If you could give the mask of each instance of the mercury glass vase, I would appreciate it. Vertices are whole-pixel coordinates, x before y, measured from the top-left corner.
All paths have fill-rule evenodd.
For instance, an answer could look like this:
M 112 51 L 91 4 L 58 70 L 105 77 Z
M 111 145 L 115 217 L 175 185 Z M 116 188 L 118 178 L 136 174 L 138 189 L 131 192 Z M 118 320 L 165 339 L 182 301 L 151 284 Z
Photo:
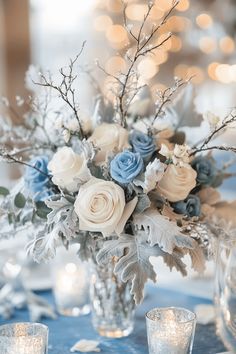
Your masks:
M 216 320 L 217 332 L 220 337 L 225 345 L 232 353 L 236 353 L 236 238 L 225 241 L 219 241 L 218 243 L 216 259 L 216 285 L 215 298 L 216 312 L 217 318 Z
M 134 323 L 134 310 L 135 306 L 133 298 L 130 293 L 131 287 L 131 282 L 124 283 L 114 274 L 115 258 L 107 265 L 98 265 L 95 260 L 91 262 L 91 269 L 92 273 L 90 290 L 92 318 L 92 323 L 96 331 L 103 336 L 113 338 L 119 338 L 127 336 L 132 332 Z

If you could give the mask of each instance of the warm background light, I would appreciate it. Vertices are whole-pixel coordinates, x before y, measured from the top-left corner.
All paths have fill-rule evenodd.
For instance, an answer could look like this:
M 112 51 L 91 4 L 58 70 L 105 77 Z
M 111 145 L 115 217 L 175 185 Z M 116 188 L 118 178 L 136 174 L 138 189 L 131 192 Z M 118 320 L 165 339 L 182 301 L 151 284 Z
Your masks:
M 222 52 L 226 54 L 230 54 L 234 52 L 235 48 L 234 40 L 231 37 L 227 36 L 225 37 L 223 37 L 220 41 L 220 48 Z
M 201 51 L 207 54 L 211 53 L 215 51 L 217 47 L 216 40 L 214 38 L 210 37 L 202 37 L 199 41 L 199 47 Z
M 125 70 L 126 66 L 126 62 L 122 57 L 118 56 L 114 56 L 114 57 L 109 58 L 105 65 L 105 68 L 107 72 L 111 74 L 115 74 L 119 72 L 123 72 Z
M 156 75 L 158 71 L 158 67 L 155 62 L 152 58 L 147 57 L 143 59 L 142 59 L 138 65 L 138 71 L 141 77 L 145 79 L 150 79 Z
M 106 31 L 113 23 L 112 19 L 108 16 L 104 15 L 103 15 L 96 17 L 94 21 L 94 27 L 96 31 Z
M 210 15 L 206 14 L 203 13 L 203 14 L 198 15 L 196 19 L 196 22 L 199 27 L 205 29 L 210 27 L 211 25 L 212 27 L 213 22 L 212 17 Z

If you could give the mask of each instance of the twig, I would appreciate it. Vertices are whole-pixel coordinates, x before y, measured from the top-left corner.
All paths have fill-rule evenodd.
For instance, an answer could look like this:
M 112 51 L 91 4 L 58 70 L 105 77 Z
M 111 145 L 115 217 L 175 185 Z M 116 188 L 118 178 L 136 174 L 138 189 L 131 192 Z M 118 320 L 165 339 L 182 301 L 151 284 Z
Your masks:
M 80 52 L 77 54 L 74 60 L 70 60 L 70 63 L 68 67 L 69 69 L 68 75 L 62 68 L 59 71 L 62 77 L 62 79 L 59 85 L 54 84 L 50 76 L 50 74 L 48 80 L 45 75 L 41 75 L 42 82 L 33 82 L 37 85 L 44 87 L 50 88 L 54 90 L 59 93 L 59 95 L 68 106 L 70 107 L 74 114 L 78 122 L 82 138 L 86 137 L 85 132 L 84 134 L 83 129 L 78 113 L 78 106 L 75 99 L 75 90 L 73 87 L 73 85 L 76 79 L 77 79 L 77 75 L 74 75 L 73 72 L 74 66 L 78 59 L 82 53 L 85 45 L 85 42 L 83 42 Z
M 175 1 L 170 9 L 166 14 L 159 25 L 154 25 L 150 34 L 145 38 L 144 32 L 144 28 L 153 7 L 155 3 L 149 3 L 147 12 L 146 13 L 141 24 L 137 36 L 133 33 L 131 28 L 129 28 L 128 22 L 126 14 L 127 4 L 124 4 L 123 14 L 125 27 L 130 35 L 136 42 L 136 46 L 134 54 L 131 57 L 127 54 L 130 64 L 126 72 L 127 73 L 121 73 L 120 76 L 116 76 L 109 73 L 103 68 L 99 64 L 98 66 L 105 74 L 114 78 L 118 83 L 120 87 L 120 91 L 117 97 L 118 103 L 118 107 L 120 115 L 121 124 L 124 128 L 126 125 L 126 119 L 128 112 L 127 101 L 127 97 L 130 93 L 130 84 L 132 84 L 132 79 L 135 74 L 134 69 L 138 61 L 141 57 L 153 52 L 156 49 L 160 47 L 167 41 L 171 38 L 171 33 L 168 34 L 166 38 L 159 43 L 155 45 L 151 45 L 149 44 L 155 35 L 159 30 L 166 22 L 173 11 L 176 7 L 180 1 Z M 135 97 L 140 89 L 138 86 L 135 87 L 136 93 L 132 96 Z M 128 99 L 129 105 L 133 100 Z
M 46 173 L 40 169 L 35 166 L 28 163 L 20 159 L 19 159 L 12 155 L 8 153 L 1 151 L 0 150 L 0 155 L 3 159 L 4 160 L 9 163 L 16 163 L 21 164 L 23 165 L 34 169 L 43 175 L 49 178 L 51 177 Z
M 222 122 L 219 126 L 214 129 L 205 139 L 200 147 L 194 147 L 192 153 L 189 155 L 192 156 L 200 152 L 217 149 L 219 150 L 236 152 L 236 147 L 232 147 L 221 145 L 223 146 L 211 146 L 209 147 L 208 145 L 213 139 L 214 138 L 224 131 L 229 125 L 235 122 L 236 122 L 236 115 L 234 115 L 232 111 Z

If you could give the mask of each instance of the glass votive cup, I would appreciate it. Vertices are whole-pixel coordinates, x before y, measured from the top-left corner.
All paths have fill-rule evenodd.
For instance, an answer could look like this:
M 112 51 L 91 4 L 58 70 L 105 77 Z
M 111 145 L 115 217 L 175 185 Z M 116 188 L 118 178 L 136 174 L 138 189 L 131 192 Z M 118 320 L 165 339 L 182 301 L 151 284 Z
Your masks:
M 39 323 L 34 323 L 26 322 L 24 323 L 19 323 L 7 324 L 0 327 L 0 350 L 1 354 L 48 354 L 48 327 L 44 325 Z
M 82 262 L 77 255 L 78 245 L 71 245 L 67 251 L 63 246 L 58 248 L 56 257 L 52 264 L 52 278 L 53 292 L 57 310 L 61 314 L 65 316 L 76 316 L 85 315 L 90 312 L 90 300 L 89 296 L 90 276 L 89 266 L 87 262 Z
M 149 354 L 191 354 L 192 350 L 196 323 L 196 315 L 192 312 L 186 309 L 182 308 L 169 307 L 167 308 L 155 308 L 146 313 L 147 336 L 148 340 Z

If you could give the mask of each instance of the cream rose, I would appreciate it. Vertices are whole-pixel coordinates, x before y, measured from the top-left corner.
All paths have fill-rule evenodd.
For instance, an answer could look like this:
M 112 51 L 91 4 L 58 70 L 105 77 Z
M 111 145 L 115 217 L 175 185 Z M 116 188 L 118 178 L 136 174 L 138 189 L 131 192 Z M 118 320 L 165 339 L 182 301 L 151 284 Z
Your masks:
M 196 180 L 197 174 L 195 170 L 193 170 L 191 166 L 185 167 L 176 166 L 172 164 L 167 166 L 167 168 L 162 178 L 158 184 L 157 188 L 158 192 L 166 198 L 171 202 L 176 202 L 185 199 L 193 188 L 196 186 Z
M 78 190 L 78 184 L 87 182 L 91 176 L 84 155 L 79 155 L 74 152 L 71 147 L 63 147 L 56 152 L 51 160 L 48 165 L 48 169 L 53 175 L 52 179 L 53 183 L 63 189 L 67 189 L 70 192 L 74 192 Z
M 74 205 L 74 209 L 79 218 L 79 228 L 84 231 L 101 232 L 104 236 L 108 236 L 115 232 L 115 233 L 120 234 L 123 230 L 125 224 L 135 208 L 137 202 L 137 198 L 134 199 L 126 205 L 124 192 L 122 188 L 113 182 L 94 178 L 92 178 L 80 188 L 79 192 Z
M 107 153 L 113 151 L 120 152 L 125 148 L 129 148 L 128 137 L 128 131 L 122 127 L 118 124 L 113 124 L 103 123 L 95 128 L 95 129 L 89 140 L 91 142 L 100 149 L 96 155 L 95 160 L 98 164 L 104 162 L 106 159 Z

